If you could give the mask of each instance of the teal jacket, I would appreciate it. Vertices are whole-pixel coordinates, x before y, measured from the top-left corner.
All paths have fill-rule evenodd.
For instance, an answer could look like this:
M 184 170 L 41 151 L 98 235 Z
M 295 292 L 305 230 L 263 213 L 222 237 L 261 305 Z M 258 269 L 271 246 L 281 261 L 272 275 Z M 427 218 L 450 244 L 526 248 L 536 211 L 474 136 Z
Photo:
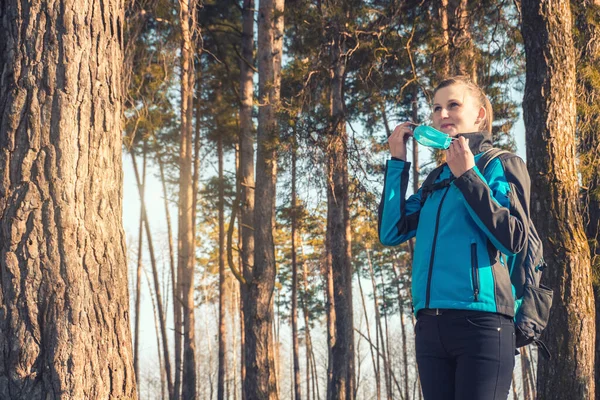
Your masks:
M 530 182 L 525 163 L 518 156 L 511 154 L 507 157 L 499 157 L 492 160 L 483 175 L 476 166 L 454 180 L 449 167 L 445 165 L 436 182 L 451 178 L 451 184 L 424 196 L 422 187 L 407 199 L 406 194 L 409 179 L 410 163 L 397 159 L 387 160 L 384 188 L 379 208 L 378 225 L 379 239 L 383 245 L 396 246 L 416 236 L 412 273 L 412 288 L 413 306 L 415 314 L 422 308 L 466 309 L 493 312 L 514 316 L 514 289 L 511 284 L 509 271 L 517 255 L 526 244 L 528 231 Z M 475 133 L 462 135 L 468 139 L 476 161 L 484 151 L 492 147 L 488 134 Z

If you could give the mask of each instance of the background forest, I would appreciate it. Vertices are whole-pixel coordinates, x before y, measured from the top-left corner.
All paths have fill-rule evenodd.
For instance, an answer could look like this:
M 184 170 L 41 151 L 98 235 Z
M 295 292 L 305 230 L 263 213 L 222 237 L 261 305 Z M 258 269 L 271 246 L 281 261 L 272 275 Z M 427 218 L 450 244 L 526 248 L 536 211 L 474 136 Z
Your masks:
M 547 268 L 543 282 L 555 291 L 550 323 L 542 338 L 554 357 L 547 359 L 533 345 L 519 349 L 509 399 L 600 399 L 600 346 L 596 345 L 600 281 L 600 6 L 599 0 L 418 0 L 112 0 L 76 6 L 65 0 L 51 4 L 14 1 L 0 4 L 0 170 L 4 171 L 0 186 L 0 280 L 0 399 L 9 399 L 369 399 L 422 399 L 414 352 L 414 319 L 410 293 L 413 240 L 393 248 L 380 245 L 377 234 L 377 211 L 388 153 L 387 136 L 404 120 L 428 125 L 433 87 L 447 75 L 467 75 L 484 89 L 494 107 L 494 144 L 526 158 L 532 181 L 532 218 L 542 238 Z M 443 155 L 409 142 L 412 192 L 416 190 Z

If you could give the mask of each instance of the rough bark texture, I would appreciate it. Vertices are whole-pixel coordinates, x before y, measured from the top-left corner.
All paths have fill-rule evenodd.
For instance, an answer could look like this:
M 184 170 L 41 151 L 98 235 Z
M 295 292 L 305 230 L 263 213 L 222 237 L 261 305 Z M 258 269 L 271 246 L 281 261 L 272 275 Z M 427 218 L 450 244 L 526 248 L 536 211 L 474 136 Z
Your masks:
M 582 208 L 587 239 L 590 247 L 592 262 L 594 293 L 596 308 L 596 321 L 600 321 L 600 263 L 600 113 L 600 0 L 573 1 L 572 3 L 575 24 L 574 35 L 577 54 L 577 109 L 578 113 L 577 132 L 579 147 L 579 168 L 583 190 L 582 197 Z M 596 362 L 595 381 L 597 387 L 600 380 L 600 323 L 596 323 Z M 596 390 L 596 400 L 600 399 L 600 391 Z
M 540 357 L 537 380 L 537 398 L 546 400 L 559 399 L 594 399 L 594 370 L 595 312 L 591 281 L 590 256 L 578 203 L 579 189 L 575 159 L 575 57 L 571 29 L 571 14 L 569 2 L 565 0 L 522 0 L 523 23 L 522 30 L 527 58 L 525 95 L 523 103 L 527 142 L 527 157 L 532 186 L 531 195 L 531 214 L 544 244 L 544 258 L 549 266 L 544 272 L 544 282 L 554 290 L 554 300 L 549 324 L 542 338 L 547 344 L 554 357 L 550 360 Z
M 244 300 L 246 376 L 244 382 L 245 396 L 249 399 L 276 399 L 278 396 L 275 365 L 274 366 L 275 353 L 273 347 L 273 294 L 276 271 L 273 239 L 276 185 L 277 159 L 277 147 L 279 143 L 279 135 L 276 114 L 279 105 L 283 28 L 284 0 L 266 0 L 260 2 L 258 17 L 259 103 L 257 146 L 256 179 L 255 195 L 262 200 L 254 209 L 254 231 L 255 239 L 254 258 L 255 262 Z
M 348 158 L 343 91 L 345 71 L 345 48 L 340 21 L 332 21 L 332 33 L 331 58 L 332 62 L 331 105 L 332 124 L 327 151 L 327 170 L 328 176 L 327 189 L 328 205 L 327 228 L 331 258 L 331 266 L 334 288 L 335 328 L 335 338 L 331 353 L 332 375 L 328 385 L 327 399 L 353 399 L 355 390 L 353 307 L 352 298 L 352 280 L 353 270 L 351 262 L 348 193 Z
M 17 1 L 0 2 L 0 374 L 0 399 L 136 399 L 131 339 L 125 242 L 122 226 L 122 177 L 121 150 L 123 2 L 116 0 L 82 3 L 64 0 L 41 2 Z
M 181 289 L 181 297 L 183 304 L 183 348 L 181 397 L 186 400 L 195 400 L 197 395 L 196 382 L 196 364 L 194 298 L 194 276 L 195 244 L 193 234 L 194 230 L 193 225 L 194 216 L 192 170 L 192 140 L 193 126 L 192 121 L 193 105 L 194 72 L 193 57 L 194 53 L 192 35 L 192 30 L 194 26 L 195 0 L 180 0 L 180 17 L 182 33 L 181 66 L 182 71 L 181 80 L 181 131 L 180 164 L 179 197 L 179 214 L 178 237 L 179 246 L 178 263 L 178 284 Z

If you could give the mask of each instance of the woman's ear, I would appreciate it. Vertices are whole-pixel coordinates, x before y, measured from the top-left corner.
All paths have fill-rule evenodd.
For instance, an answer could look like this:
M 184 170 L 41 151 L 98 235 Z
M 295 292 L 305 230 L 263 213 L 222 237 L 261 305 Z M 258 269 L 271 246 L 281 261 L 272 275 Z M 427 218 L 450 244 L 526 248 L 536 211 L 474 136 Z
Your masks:
M 475 121 L 476 124 L 481 128 L 483 123 L 485 122 L 487 114 L 485 107 L 481 106 L 479 110 L 478 115 Z

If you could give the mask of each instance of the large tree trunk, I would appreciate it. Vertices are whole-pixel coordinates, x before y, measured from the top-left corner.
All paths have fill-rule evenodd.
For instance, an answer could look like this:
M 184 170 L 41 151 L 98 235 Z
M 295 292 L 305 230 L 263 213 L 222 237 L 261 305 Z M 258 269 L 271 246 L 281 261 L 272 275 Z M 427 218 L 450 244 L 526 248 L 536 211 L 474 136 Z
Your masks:
M 244 301 L 246 377 L 244 383 L 245 396 L 249 399 L 276 399 L 278 394 L 274 361 L 273 336 L 273 294 L 276 271 L 273 239 L 276 185 L 277 155 L 277 147 L 279 143 L 279 133 L 276 116 L 276 112 L 279 105 L 283 28 L 284 0 L 265 0 L 260 2 L 258 21 L 259 104 L 256 173 L 256 196 L 262 200 L 254 209 L 254 229 L 255 241 L 253 270 Z
M 252 267 L 254 263 L 254 141 L 255 140 L 252 119 L 254 60 L 253 54 L 254 48 L 254 0 L 243 0 L 243 6 L 242 35 L 240 69 L 240 110 L 239 114 L 240 124 L 239 152 L 240 212 L 239 232 L 241 244 L 240 258 L 241 262 L 241 273 L 246 282 L 251 281 Z M 240 376 L 243 383 L 246 377 L 245 347 L 244 300 L 249 296 L 247 284 L 241 283 L 240 288 L 240 325 L 241 367 Z M 242 400 L 247 400 L 246 391 L 242 388 Z
M 571 13 L 568 0 L 523 0 L 522 5 L 523 20 L 522 30 L 526 53 L 526 84 L 523 104 L 527 141 L 527 158 L 531 181 L 531 214 L 544 244 L 544 258 L 549 266 L 544 273 L 544 281 L 555 291 L 549 324 L 542 337 L 554 356 L 549 360 L 540 356 L 537 381 L 537 398 L 546 400 L 559 399 L 594 399 L 594 371 L 595 311 L 592 292 L 589 248 L 587 244 L 581 214 L 578 208 L 579 189 L 575 159 L 575 57 L 571 29 Z
M 122 221 L 122 179 L 121 140 L 123 36 L 124 16 L 123 2 L 113 0 L 76 4 L 71 1 L 57 0 L 50 5 L 46 2 L 14 1 L 0 3 L 0 141 L 0 347 L 0 399 L 80 399 L 137 398 L 131 340 L 126 252 Z
M 179 244 L 178 265 L 178 277 L 183 305 L 183 348 L 181 397 L 186 400 L 193 400 L 197 398 L 196 387 L 196 363 L 194 301 L 194 267 L 195 253 L 194 249 L 193 224 L 194 219 L 192 169 L 192 135 L 193 129 L 192 118 L 193 110 L 194 68 L 193 57 L 194 53 L 192 35 L 195 17 L 195 0 L 179 0 L 182 35 L 181 62 L 181 136 L 180 159 L 178 243 Z
M 347 140 L 343 93 L 345 70 L 345 46 L 340 21 L 330 21 L 333 25 L 331 53 L 332 64 L 331 103 L 331 129 L 327 153 L 327 169 L 328 177 L 327 190 L 328 204 L 327 227 L 331 260 L 331 267 L 334 289 L 335 327 L 335 339 L 331 354 L 332 374 L 328 386 L 328 399 L 353 399 L 355 389 L 354 364 L 354 340 L 352 290 L 352 269 L 350 249 L 350 235 L 348 193 Z
M 573 7 L 575 26 L 575 45 L 578 57 L 577 66 L 577 107 L 578 113 L 577 134 L 579 141 L 579 170 L 584 191 L 582 198 L 582 207 L 586 234 L 590 248 L 593 275 L 594 293 L 596 308 L 596 321 L 600 321 L 600 105 L 600 83 L 597 78 L 600 73 L 600 27 L 598 23 L 600 19 L 600 0 L 595 0 L 571 1 Z M 596 323 L 596 328 L 595 381 L 597 387 L 600 382 L 600 323 Z M 596 389 L 596 399 L 600 400 L 600 391 Z

